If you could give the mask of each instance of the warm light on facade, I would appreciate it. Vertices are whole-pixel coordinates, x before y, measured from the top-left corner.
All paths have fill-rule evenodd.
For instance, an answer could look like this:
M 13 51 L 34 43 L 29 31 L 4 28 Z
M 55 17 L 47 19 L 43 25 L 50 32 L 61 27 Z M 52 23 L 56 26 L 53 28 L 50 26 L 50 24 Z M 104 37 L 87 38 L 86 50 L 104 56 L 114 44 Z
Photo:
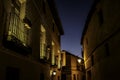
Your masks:
M 60 53 L 60 50 L 58 50 L 58 53 Z
M 53 71 L 52 75 L 53 73 L 54 77 L 56 75 L 56 71 Z
M 62 51 L 62 56 L 61 54 L 62 60 L 62 66 L 66 66 L 66 52 L 64 51 Z
M 55 63 L 55 46 L 54 48 L 55 44 L 52 40 L 52 65 L 56 64 Z
M 27 1 L 28 0 L 19 0 L 20 3 L 23 3 Z
M 81 63 L 82 60 L 80 59 L 78 59 L 78 63 Z
M 31 27 L 26 23 L 24 23 L 24 25 L 27 29 L 31 29 Z
M 58 58 L 58 69 L 62 68 L 61 67 L 61 59 L 60 50 L 58 50 L 58 55 L 59 53 Z
M 25 4 L 26 4 L 25 0 L 24 1 L 24 4 L 18 1 L 18 3 L 17 1 L 15 5 L 15 3 L 11 3 L 11 15 L 9 17 L 9 22 L 8 20 L 9 25 L 7 27 L 9 28 L 6 30 L 8 34 L 7 39 L 9 42 L 13 37 L 16 41 L 17 40 L 21 43 L 23 44 L 21 45 L 27 46 L 25 45 L 30 45 L 30 35 L 31 37 L 30 33 L 30 29 L 31 27 L 26 23 L 24 23 L 22 19 L 25 17 L 25 6 L 26 8 Z M 18 7 L 19 5 L 20 9 L 16 7 Z M 20 16 L 23 15 L 22 17 Z M 24 0 L 22 0 L 20 0 L 22 1 Z
M 47 50 L 50 51 L 51 50 L 48 46 Z
M 41 34 L 40 39 L 40 59 L 42 59 L 46 56 L 45 53 L 46 41 L 46 31 L 43 25 L 41 23 L 40 31 L 41 29 L 41 33 L 39 34 Z

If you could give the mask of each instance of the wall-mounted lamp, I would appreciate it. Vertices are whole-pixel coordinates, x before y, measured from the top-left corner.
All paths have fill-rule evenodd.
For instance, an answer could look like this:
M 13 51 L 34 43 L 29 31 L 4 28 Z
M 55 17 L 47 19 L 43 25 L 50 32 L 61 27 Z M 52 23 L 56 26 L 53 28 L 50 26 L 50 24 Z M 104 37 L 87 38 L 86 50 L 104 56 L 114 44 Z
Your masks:
M 31 29 L 31 27 L 26 23 L 24 23 L 24 25 L 27 29 Z
M 51 76 L 51 80 L 55 80 L 56 72 L 57 71 L 51 71 L 52 75 Z
M 56 71 L 53 71 L 52 74 L 54 77 L 56 75 Z
M 47 45 L 47 50 L 50 51 L 51 49 L 50 45 Z
M 48 46 L 47 50 L 50 51 L 51 50 Z
M 26 17 L 23 19 L 24 25 L 27 29 L 31 29 L 32 24 L 30 20 Z
M 82 61 L 79 57 L 78 62 L 78 63 L 82 63 L 80 62 Z

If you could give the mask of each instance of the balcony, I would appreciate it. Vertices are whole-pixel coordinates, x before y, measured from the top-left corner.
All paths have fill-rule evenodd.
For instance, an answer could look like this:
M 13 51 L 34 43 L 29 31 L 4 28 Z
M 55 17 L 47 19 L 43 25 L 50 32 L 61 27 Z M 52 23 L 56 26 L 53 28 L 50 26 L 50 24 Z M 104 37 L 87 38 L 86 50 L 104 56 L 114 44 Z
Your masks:
M 26 55 L 33 52 L 32 51 L 32 50 L 30 46 L 30 41 L 31 43 L 30 38 L 30 29 L 28 29 L 26 28 L 24 23 L 23 22 L 15 12 L 11 13 L 9 17 L 11 18 L 6 22 L 9 23 L 6 27 L 5 35 L 4 36 L 3 43 L 5 47 L 10 49 L 16 52 L 20 53 L 24 55 Z

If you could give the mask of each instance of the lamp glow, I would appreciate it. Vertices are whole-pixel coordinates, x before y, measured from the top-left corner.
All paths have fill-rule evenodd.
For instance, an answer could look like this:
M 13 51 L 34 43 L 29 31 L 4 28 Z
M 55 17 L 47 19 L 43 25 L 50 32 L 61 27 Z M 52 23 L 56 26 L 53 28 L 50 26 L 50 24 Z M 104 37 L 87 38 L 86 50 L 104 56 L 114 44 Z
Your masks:
M 31 27 L 27 24 L 25 22 L 24 26 L 28 29 L 31 29 Z
M 80 59 L 78 59 L 78 63 L 81 63 L 82 60 Z
M 53 75 L 56 75 L 56 71 L 53 71 Z

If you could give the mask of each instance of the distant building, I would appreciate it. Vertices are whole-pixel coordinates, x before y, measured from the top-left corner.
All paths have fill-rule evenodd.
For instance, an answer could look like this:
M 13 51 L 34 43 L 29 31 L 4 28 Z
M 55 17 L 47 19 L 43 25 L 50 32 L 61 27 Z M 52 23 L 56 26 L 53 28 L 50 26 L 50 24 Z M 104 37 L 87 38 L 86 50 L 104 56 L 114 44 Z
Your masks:
M 61 76 L 61 80 L 85 80 L 85 72 L 84 74 L 85 70 L 84 67 L 84 63 L 83 59 L 70 53 L 70 52 L 63 50 L 61 55 L 62 63 L 61 61 L 62 65 Z M 77 61 L 80 60 L 80 62 Z
M 0 80 L 50 80 L 52 75 L 51 72 L 57 71 L 57 76 L 61 78 L 61 74 L 59 70 L 61 68 L 60 63 L 61 58 L 60 55 L 61 48 L 60 47 L 60 41 L 61 35 L 63 35 L 64 34 L 57 11 L 53 0 L 50 3 L 49 0 L 0 0 L 0 48 Z M 57 63 L 57 67 L 52 67 L 56 65 Z
M 83 55 L 85 64 L 86 74 L 86 80 L 114 80 L 119 79 L 120 64 L 119 60 L 120 61 L 120 25 L 119 18 L 120 20 L 120 4 L 119 6 L 120 1 L 118 0 L 95 0 L 95 1 L 88 15 L 87 19 L 83 33 L 81 43 L 83 47 Z

